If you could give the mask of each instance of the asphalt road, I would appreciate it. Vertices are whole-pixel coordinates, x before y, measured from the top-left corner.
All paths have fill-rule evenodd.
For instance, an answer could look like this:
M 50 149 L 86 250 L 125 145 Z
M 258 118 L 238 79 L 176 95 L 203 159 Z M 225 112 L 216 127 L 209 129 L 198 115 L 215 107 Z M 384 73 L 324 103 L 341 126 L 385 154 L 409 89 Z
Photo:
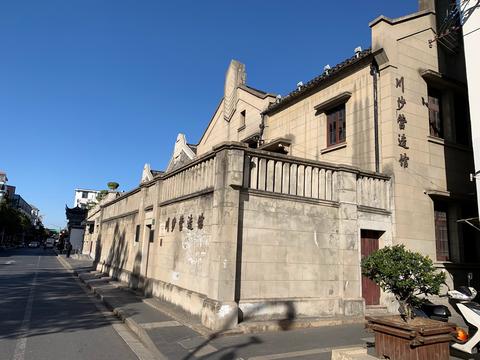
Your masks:
M 58 261 L 52 250 L 34 249 L 18 249 L 0 252 L 0 358 L 16 360 L 93 359 L 138 359 L 130 348 L 115 330 L 110 320 L 104 317 L 93 301 Z

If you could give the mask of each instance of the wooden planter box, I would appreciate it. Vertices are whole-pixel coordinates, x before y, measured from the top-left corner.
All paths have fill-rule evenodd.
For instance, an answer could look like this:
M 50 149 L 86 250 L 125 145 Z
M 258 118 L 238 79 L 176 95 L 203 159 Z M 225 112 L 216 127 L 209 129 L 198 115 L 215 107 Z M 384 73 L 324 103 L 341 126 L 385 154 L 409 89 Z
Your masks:
M 377 317 L 366 317 L 367 322 L 366 327 L 375 333 L 375 344 L 376 356 L 381 359 L 400 360 L 449 360 L 449 348 L 450 342 L 453 338 L 454 330 L 455 325 L 429 319 L 421 318 L 416 318 L 408 322 L 404 322 L 400 316 L 381 316 Z

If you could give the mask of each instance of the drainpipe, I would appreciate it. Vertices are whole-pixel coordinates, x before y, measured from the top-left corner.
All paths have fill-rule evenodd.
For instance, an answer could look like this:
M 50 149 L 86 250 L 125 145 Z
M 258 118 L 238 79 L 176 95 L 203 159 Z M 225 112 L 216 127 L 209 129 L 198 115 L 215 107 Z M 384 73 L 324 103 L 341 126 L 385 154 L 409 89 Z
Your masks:
M 259 115 L 261 115 L 261 121 L 259 127 L 260 130 L 258 142 L 258 147 L 260 147 L 263 143 L 263 135 L 265 127 L 265 116 L 263 112 Z
M 379 148 L 378 124 L 378 86 L 377 82 L 378 72 L 378 68 L 375 62 L 372 62 L 370 68 L 370 73 L 372 77 L 373 81 L 373 86 L 374 108 L 374 131 L 375 153 L 375 172 L 380 172 Z

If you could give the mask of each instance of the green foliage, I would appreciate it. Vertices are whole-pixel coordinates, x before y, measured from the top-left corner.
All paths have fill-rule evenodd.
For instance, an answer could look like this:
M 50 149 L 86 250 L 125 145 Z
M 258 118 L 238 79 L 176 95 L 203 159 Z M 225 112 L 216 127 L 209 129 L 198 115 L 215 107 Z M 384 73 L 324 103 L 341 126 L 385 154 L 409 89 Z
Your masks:
M 102 190 L 97 194 L 96 199 L 99 202 L 105 198 L 108 194 L 108 190 Z
M 440 287 L 445 281 L 445 274 L 442 272 L 438 273 L 434 267 L 431 259 L 416 252 L 407 250 L 403 244 L 390 247 L 384 247 L 361 260 L 362 274 L 380 286 L 382 290 L 392 293 L 396 298 L 400 305 L 399 311 L 404 319 L 408 319 L 413 318 L 413 311 L 412 307 L 421 302 L 420 295 L 436 295 L 440 292 Z
M 115 191 L 119 186 L 120 185 L 116 182 L 109 182 L 108 181 L 107 186 L 110 190 Z
M 10 205 L 8 200 L 5 199 L 0 202 L 0 238 L 5 242 L 13 243 L 20 242 L 22 238 L 27 239 L 42 240 L 45 235 L 45 230 L 40 222 L 36 227 L 32 225 L 28 217 L 23 213 Z
M 95 207 L 96 205 L 96 203 L 92 201 L 88 201 L 86 206 L 88 210 L 89 210 Z M 98 199 L 98 194 L 97 197 Z

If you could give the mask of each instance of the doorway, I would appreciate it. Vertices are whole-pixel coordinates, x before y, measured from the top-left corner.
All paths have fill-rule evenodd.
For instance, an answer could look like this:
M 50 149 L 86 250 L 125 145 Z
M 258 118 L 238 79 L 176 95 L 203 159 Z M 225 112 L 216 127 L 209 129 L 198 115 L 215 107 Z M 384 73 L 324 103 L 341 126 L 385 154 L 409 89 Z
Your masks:
M 375 251 L 379 249 L 379 238 L 383 232 L 378 231 L 366 230 L 361 230 L 361 257 L 363 258 L 369 255 Z M 362 277 L 362 296 L 365 300 L 365 306 L 380 305 L 380 287 L 371 280 L 363 276 Z

